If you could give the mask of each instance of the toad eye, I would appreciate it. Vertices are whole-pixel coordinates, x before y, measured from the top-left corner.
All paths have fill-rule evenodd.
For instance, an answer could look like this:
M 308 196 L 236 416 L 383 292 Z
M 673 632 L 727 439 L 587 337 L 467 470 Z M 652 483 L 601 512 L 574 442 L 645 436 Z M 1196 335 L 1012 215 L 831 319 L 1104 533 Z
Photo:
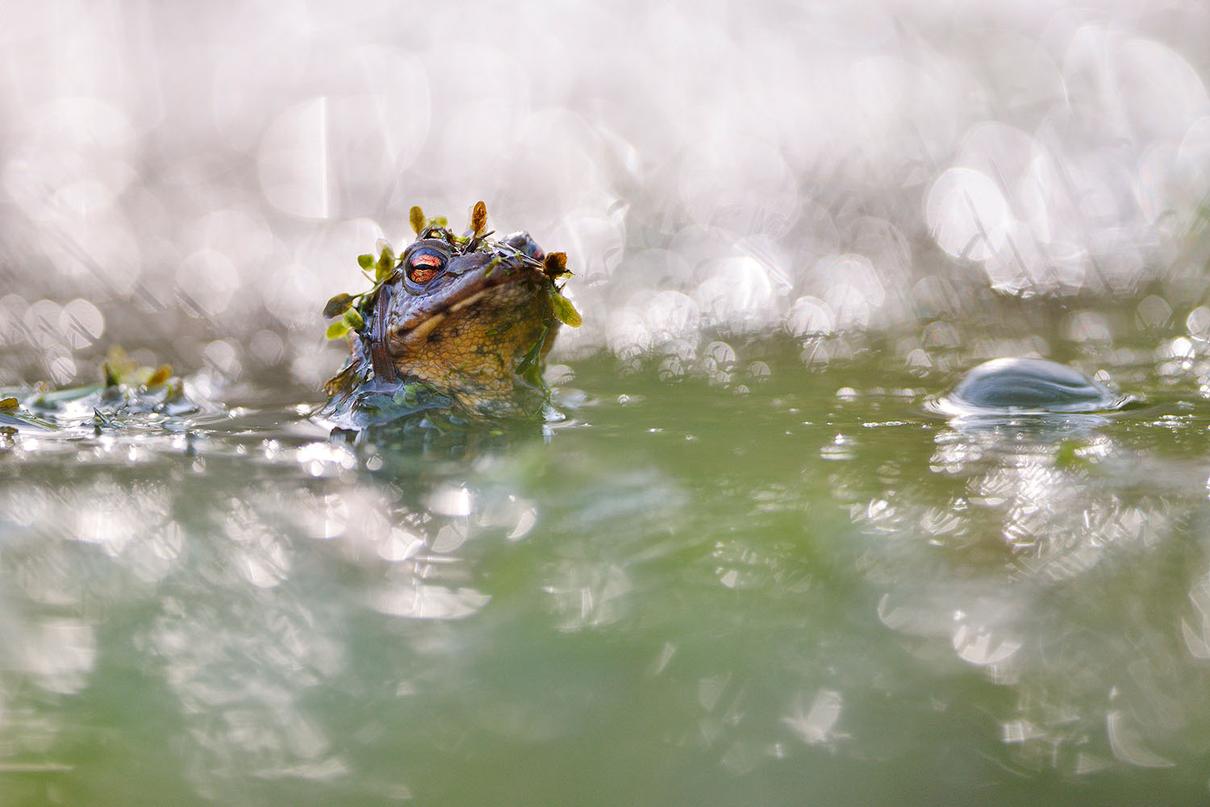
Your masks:
M 406 273 L 409 280 L 417 284 L 426 284 L 444 271 L 447 261 L 446 256 L 438 250 L 430 247 L 422 247 L 413 251 L 406 259 Z

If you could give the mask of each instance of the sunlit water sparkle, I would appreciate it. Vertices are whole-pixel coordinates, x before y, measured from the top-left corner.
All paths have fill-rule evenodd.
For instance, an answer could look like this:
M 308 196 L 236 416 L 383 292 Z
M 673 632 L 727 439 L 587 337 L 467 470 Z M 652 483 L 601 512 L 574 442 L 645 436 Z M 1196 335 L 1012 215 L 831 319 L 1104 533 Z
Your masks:
M 1096 365 L 1135 380 L 1149 407 L 1110 418 L 948 420 L 926 407 L 930 389 L 954 378 L 885 359 L 843 359 L 811 373 L 792 344 L 732 341 L 679 382 L 662 378 L 655 362 L 620 377 L 617 358 L 558 367 L 567 419 L 554 430 L 333 441 L 269 390 L 187 425 L 190 434 L 16 435 L 0 443 L 0 633 L 0 774 L 6 794 L 47 802 L 381 803 L 412 798 L 421 803 L 798 803 L 803 794 L 855 803 L 933 803 L 944 794 L 1006 804 L 1046 794 L 1065 803 L 1127 803 L 1143 792 L 1181 803 L 1205 793 L 1210 643 L 1210 565 L 1205 538 L 1210 421 L 1192 375 L 1173 387 L 1157 364 Z

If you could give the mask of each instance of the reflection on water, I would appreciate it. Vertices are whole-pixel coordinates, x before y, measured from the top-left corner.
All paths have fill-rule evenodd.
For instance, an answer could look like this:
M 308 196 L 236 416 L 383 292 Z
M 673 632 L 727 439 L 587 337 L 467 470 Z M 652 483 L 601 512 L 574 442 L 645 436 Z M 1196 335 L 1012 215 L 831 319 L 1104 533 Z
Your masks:
M 963 420 L 936 432 L 929 470 L 955 483 L 884 492 L 853 519 L 871 534 L 900 545 L 868 555 L 874 577 L 886 590 L 878 606 L 883 623 L 941 661 L 951 649 L 954 657 L 985 672 L 989 680 L 1012 688 L 1014 705 L 1001 718 L 1004 742 L 1021 750 L 1011 758 L 1028 767 L 1051 766 L 1080 774 L 1118 762 L 1149 767 L 1174 765 L 1154 747 L 1187 754 L 1190 740 L 1206 729 L 1205 718 L 1183 713 L 1196 699 L 1181 693 L 1202 688 L 1206 678 L 1175 639 L 1171 594 L 1184 570 L 1169 557 L 1162 568 L 1151 568 L 1160 556 L 1182 557 L 1190 551 L 1174 545 L 1188 539 L 1178 528 L 1201 504 L 1190 489 L 1142 490 L 1134 458 L 1113 439 L 1110 420 L 1093 416 L 1005 418 L 992 423 Z M 1154 608 L 1169 615 L 1157 623 Z
M 1198 762 L 1210 748 L 1210 564 L 1206 553 L 1207 427 L 1194 376 L 1170 384 L 1163 367 L 1121 366 L 1151 408 L 1105 416 L 943 418 L 925 407 L 943 376 L 921 379 L 917 365 L 832 356 L 828 369 L 806 373 L 797 350 L 751 356 L 722 342 L 698 371 L 676 384 L 661 363 L 619 377 L 612 359 L 558 368 L 569 383 L 610 396 L 563 390 L 573 416 L 550 432 L 377 434 L 334 441 L 291 408 L 251 402 L 166 429 L 5 436 L 0 454 L 0 784 L 20 801 L 72 803 L 131 800 L 158 803 L 742 803 L 934 803 L 943 793 L 1002 804 L 1037 798 L 1104 804 L 1156 793 L 1168 804 L 1202 798 L 1207 784 Z

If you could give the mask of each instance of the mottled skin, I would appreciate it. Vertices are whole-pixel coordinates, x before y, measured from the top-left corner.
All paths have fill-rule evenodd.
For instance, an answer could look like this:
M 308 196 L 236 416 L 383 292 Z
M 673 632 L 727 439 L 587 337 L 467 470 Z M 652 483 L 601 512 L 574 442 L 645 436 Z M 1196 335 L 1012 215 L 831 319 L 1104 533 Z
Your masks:
M 542 360 L 552 344 L 559 324 L 552 309 L 555 279 L 565 272 L 562 255 L 547 257 L 526 233 L 517 233 L 499 241 L 473 231 L 458 237 L 442 226 L 427 226 L 419 229 L 417 240 L 403 252 L 393 273 L 357 306 L 365 324 L 353 333 L 351 362 L 326 386 L 331 398 L 319 415 L 340 425 L 358 427 L 385 422 L 419 412 L 448 407 L 471 417 L 535 416 L 541 412 L 547 392 L 541 381 Z
M 394 308 L 388 322 L 388 343 L 396 371 L 402 376 L 410 376 L 450 395 L 464 407 L 488 414 L 506 413 L 515 407 L 519 380 L 516 374 L 517 364 L 536 343 L 543 345 L 538 354 L 542 356 L 552 343 L 558 323 L 552 317 L 544 286 L 550 283 L 540 271 L 522 266 L 495 270 L 504 282 L 493 284 L 480 267 L 471 272 L 465 295 L 453 299 L 442 309 L 408 329 L 404 306 Z

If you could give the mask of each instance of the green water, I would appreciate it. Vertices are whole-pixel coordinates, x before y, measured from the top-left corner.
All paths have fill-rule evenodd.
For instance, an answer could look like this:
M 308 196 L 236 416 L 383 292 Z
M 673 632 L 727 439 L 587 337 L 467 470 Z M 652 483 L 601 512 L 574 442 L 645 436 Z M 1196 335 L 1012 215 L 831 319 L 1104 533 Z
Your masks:
M 1150 348 L 1084 358 L 1084 370 L 1103 369 L 1148 406 L 1109 417 L 962 423 L 929 413 L 926 400 L 956 379 L 955 369 L 923 369 L 891 351 L 852 352 L 823 363 L 789 346 L 766 345 L 707 363 L 709 372 L 674 381 L 654 363 L 635 370 L 605 357 L 572 364 L 560 387 L 566 422 L 519 433 L 397 437 L 344 446 L 296 415 L 297 390 L 250 391 L 237 409 L 191 423 L 192 436 L 147 430 L 53 437 L 24 434 L 0 442 L 0 796 L 5 804 L 374 804 L 471 805 L 1194 804 L 1210 800 L 1210 404 L 1201 395 L 1198 362 L 1156 359 Z

